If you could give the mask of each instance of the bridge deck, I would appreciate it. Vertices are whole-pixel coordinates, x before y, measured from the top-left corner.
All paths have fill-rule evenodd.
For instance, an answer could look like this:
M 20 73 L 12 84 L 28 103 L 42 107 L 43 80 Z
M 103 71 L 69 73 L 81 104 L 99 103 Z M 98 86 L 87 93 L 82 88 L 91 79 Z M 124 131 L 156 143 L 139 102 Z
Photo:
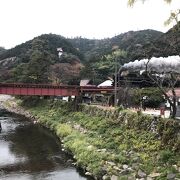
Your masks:
M 80 87 L 80 86 L 63 85 L 59 85 L 43 84 L 22 84 L 4 83 L 0 83 L 0 94 L 17 95 L 27 95 L 34 96 L 32 95 L 47 96 L 70 96 L 75 95 L 73 96 L 78 96 L 82 93 L 100 93 L 102 94 L 111 93 L 115 90 L 114 89 L 113 87 L 105 87 L 87 86 Z

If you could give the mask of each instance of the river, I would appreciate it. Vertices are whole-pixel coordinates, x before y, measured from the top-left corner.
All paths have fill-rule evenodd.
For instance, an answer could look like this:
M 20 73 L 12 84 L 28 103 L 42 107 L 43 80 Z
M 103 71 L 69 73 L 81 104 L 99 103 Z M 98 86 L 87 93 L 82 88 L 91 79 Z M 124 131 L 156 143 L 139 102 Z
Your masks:
M 21 116 L 14 115 L 7 113 L 3 113 L 0 117 L 0 121 L 2 125 L 2 130 L 0 134 L 0 179 L 3 180 L 60 180 L 86 180 L 91 179 L 81 175 L 73 165 L 72 167 L 72 160 L 70 156 L 65 153 L 62 149 L 61 144 L 57 137 L 48 130 L 38 125 L 33 123 L 27 119 Z

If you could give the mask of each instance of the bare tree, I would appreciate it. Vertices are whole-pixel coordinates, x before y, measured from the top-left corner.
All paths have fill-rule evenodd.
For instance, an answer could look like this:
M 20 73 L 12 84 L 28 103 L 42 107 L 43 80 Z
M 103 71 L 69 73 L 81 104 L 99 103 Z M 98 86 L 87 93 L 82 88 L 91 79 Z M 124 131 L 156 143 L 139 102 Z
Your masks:
M 175 118 L 177 110 L 177 105 L 176 107 L 177 102 L 177 98 L 175 90 L 175 87 L 178 81 L 179 79 L 180 81 L 180 73 L 177 72 L 172 70 L 172 71 L 165 72 L 167 71 L 163 71 L 157 72 L 159 71 L 154 71 L 152 67 L 150 65 L 150 60 L 152 59 L 149 59 L 146 64 L 146 72 L 151 81 L 157 86 L 164 96 L 167 101 L 169 102 L 170 106 L 170 114 L 172 118 Z M 170 90 L 172 93 L 172 97 L 170 97 L 168 93 Z
M 80 70 L 82 65 L 79 63 L 69 64 L 71 63 L 58 63 L 53 65 L 52 65 L 50 69 L 51 69 L 51 77 L 52 81 L 56 83 L 57 84 L 67 84 L 71 79 L 76 78 L 79 76 Z
M 176 106 L 177 100 L 175 88 L 178 84 L 180 81 L 180 56 L 169 56 L 167 57 L 160 57 L 158 58 L 154 57 L 146 59 L 138 60 L 124 64 L 121 69 L 121 73 L 125 71 L 132 72 L 139 72 L 140 74 L 144 73 L 148 76 L 152 83 L 156 85 L 162 93 L 167 101 L 168 101 L 171 107 L 171 117 L 175 119 L 177 108 Z M 169 92 L 171 92 L 171 96 L 170 97 Z

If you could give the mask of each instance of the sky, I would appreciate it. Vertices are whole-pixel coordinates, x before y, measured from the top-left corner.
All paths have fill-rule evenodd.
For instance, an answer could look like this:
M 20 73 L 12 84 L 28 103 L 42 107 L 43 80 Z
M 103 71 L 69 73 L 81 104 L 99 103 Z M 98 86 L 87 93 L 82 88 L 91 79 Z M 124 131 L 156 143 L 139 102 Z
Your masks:
M 51 33 L 61 35 L 65 37 L 81 37 L 93 39 L 101 39 L 111 37 L 132 30 L 136 31 L 146 29 L 152 29 L 164 32 L 171 28 L 173 24 L 169 26 L 164 26 L 164 21 L 169 17 L 171 10 L 180 8 L 180 0 L 173 0 L 171 4 L 169 5 L 162 0 L 148 0 L 144 3 L 138 2 L 131 8 L 127 6 L 127 0 L 0 0 L 0 45 L 8 49 L 42 34 L 46 34 Z

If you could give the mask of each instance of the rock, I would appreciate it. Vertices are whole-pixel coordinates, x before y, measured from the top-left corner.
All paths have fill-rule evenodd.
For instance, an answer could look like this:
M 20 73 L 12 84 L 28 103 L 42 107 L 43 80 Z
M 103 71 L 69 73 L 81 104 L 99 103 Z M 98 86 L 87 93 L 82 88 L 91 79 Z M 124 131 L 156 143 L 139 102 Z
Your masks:
M 176 166 L 178 165 L 173 165 L 173 166 L 180 174 L 180 167 Z
M 126 169 L 130 172 L 134 172 L 134 170 L 130 167 Z
M 127 169 L 128 167 L 128 165 L 127 164 L 123 164 L 122 168 L 123 166 L 123 169 Z
M 178 169 L 177 165 L 172 165 L 177 171 Z
M 130 155 L 134 153 L 133 152 L 132 150 L 127 153 L 130 154 Z
M 105 175 L 101 178 L 104 180 L 110 180 L 110 177 L 107 175 Z
M 73 163 L 73 160 L 72 159 L 68 159 L 67 162 L 69 163 Z
M 129 174 L 129 172 L 126 168 L 124 171 L 123 169 L 120 173 L 121 175 L 125 175 Z
M 160 173 L 152 173 L 147 176 L 153 178 L 160 176 L 162 174 Z
M 106 149 L 97 149 L 97 152 L 106 152 Z
M 121 171 L 121 169 L 117 166 L 113 166 L 113 169 L 118 170 L 116 171 Z
M 175 179 L 176 175 L 177 174 L 170 173 L 167 175 L 167 179 L 170 180 Z
M 92 175 L 90 172 L 86 172 L 85 175 L 89 176 L 93 176 Z
M 94 148 L 92 147 L 94 146 L 90 145 L 86 148 L 90 150 Z
M 140 158 L 139 157 L 135 157 L 131 160 L 136 163 L 137 162 L 139 162 Z
M 139 178 L 145 178 L 147 176 L 146 173 L 145 173 L 140 169 L 139 168 L 137 175 Z
M 112 175 L 111 180 L 118 180 L 118 176 Z
M 124 122 L 125 124 L 126 126 L 128 124 L 128 120 L 126 118 Z
M 153 178 L 148 176 L 146 180 L 153 180 Z
M 128 180 L 136 180 L 136 178 L 132 176 L 130 176 L 129 175 Z
M 132 165 L 132 169 L 137 170 L 139 169 L 139 165 L 137 163 L 133 163 Z
M 103 152 L 106 152 L 106 149 L 105 148 L 100 150 Z
M 5 174 L 3 170 L 0 170 L 0 176 L 3 176 Z
M 109 161 L 106 163 L 112 166 L 116 166 L 117 165 L 113 162 Z

